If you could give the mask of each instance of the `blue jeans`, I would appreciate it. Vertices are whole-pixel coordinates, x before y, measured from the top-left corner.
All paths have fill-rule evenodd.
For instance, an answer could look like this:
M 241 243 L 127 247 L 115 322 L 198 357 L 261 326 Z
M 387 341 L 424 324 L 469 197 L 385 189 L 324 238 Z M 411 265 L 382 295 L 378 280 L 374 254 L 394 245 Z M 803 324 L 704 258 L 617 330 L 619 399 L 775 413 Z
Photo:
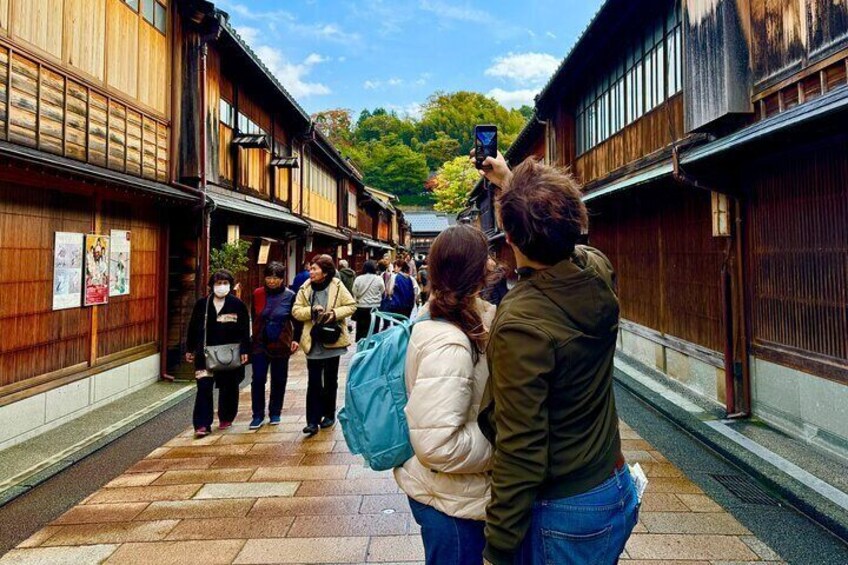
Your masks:
M 280 416 L 282 411 L 289 370 L 289 358 L 269 358 L 266 354 L 258 353 L 252 356 L 252 363 L 253 373 L 251 386 L 252 408 L 252 414 L 254 418 L 264 418 L 265 408 L 265 389 L 270 365 L 271 380 L 269 410 L 269 417 Z
M 635 485 L 626 465 L 604 483 L 585 493 L 562 499 L 537 501 L 533 507 L 531 525 L 520 548 L 516 561 L 518 565 L 544 565 L 548 564 L 567 565 L 613 565 L 617 563 L 629 537 L 638 520 L 638 503 Z
M 420 503 L 409 497 L 409 503 L 414 518 L 421 528 L 421 534 L 425 552 L 425 565 L 482 565 L 483 561 L 482 555 L 485 544 L 484 527 L 486 522 L 451 517 L 432 507 Z

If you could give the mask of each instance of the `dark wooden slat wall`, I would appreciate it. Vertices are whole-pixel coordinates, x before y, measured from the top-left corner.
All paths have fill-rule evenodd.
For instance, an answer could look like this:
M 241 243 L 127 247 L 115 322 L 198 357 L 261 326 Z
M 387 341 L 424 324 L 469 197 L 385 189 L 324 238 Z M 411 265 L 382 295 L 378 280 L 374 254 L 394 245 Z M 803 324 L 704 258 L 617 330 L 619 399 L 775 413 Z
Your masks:
M 82 308 L 52 311 L 53 253 L 55 231 L 89 233 L 93 226 L 92 201 L 86 197 L 62 195 L 55 191 L 37 190 L 3 183 L 0 187 L 0 271 L 3 275 L 0 280 L 0 340 L 0 386 L 16 383 L 29 378 L 88 362 L 90 331 L 90 312 Z
M 843 141 L 784 158 L 758 164 L 752 168 L 758 172 L 753 180 L 747 225 L 750 261 L 751 325 L 752 341 L 757 355 L 770 360 L 785 363 L 848 383 L 848 220 L 848 142 Z
M 590 242 L 609 257 L 617 273 L 623 318 L 658 331 L 715 351 L 723 351 L 723 320 L 721 314 L 720 276 L 725 239 L 712 237 L 710 194 L 670 185 L 662 185 L 624 194 L 616 198 L 589 203 L 591 217 Z
M 581 183 L 586 184 L 606 176 L 624 166 L 665 147 L 682 138 L 684 133 L 683 104 L 682 95 L 676 95 L 663 104 L 588 152 L 576 158 L 573 164 L 573 172 Z
M 131 266 L 130 295 L 110 297 L 109 303 L 98 307 L 98 357 L 103 357 L 143 345 L 156 343 L 159 334 L 158 313 L 158 293 L 160 285 L 160 262 L 159 258 L 161 237 L 160 222 L 156 211 L 136 204 L 107 202 L 103 204 L 101 219 L 102 233 L 109 236 L 112 229 L 131 231 Z

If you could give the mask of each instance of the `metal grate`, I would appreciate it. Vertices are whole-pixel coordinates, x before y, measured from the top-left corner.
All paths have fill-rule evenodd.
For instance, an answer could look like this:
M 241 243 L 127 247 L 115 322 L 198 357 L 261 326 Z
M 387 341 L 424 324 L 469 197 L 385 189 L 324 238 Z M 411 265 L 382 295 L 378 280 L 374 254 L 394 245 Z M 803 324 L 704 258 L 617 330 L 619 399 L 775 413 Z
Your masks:
M 728 490 L 732 494 L 741 501 L 746 504 L 770 506 L 780 506 L 779 502 L 774 499 L 757 485 L 754 481 L 747 477 L 738 475 L 724 475 L 710 474 L 710 476 Z

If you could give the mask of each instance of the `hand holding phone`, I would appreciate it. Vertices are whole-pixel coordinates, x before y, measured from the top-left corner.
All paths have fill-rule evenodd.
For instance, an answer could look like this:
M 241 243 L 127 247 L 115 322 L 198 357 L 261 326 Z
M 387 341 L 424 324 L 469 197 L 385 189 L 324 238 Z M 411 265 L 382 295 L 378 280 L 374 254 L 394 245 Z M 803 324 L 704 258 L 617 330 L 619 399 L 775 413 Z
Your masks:
M 485 162 L 488 157 L 497 158 L 498 144 L 497 127 L 493 125 L 478 125 L 475 127 L 474 144 L 474 149 L 475 165 L 477 169 L 489 169 L 490 165 L 485 165 Z

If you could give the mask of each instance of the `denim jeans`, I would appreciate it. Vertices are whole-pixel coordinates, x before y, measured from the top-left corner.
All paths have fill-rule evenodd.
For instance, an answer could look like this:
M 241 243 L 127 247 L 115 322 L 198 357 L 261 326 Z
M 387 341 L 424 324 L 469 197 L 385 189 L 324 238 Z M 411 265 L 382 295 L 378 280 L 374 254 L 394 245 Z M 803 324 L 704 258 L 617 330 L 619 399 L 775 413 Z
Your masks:
M 425 552 L 425 565 L 482 565 L 483 561 L 482 555 L 485 544 L 484 527 L 486 522 L 451 517 L 430 506 L 424 505 L 409 497 L 409 503 L 414 518 L 421 528 L 421 534 Z
M 537 501 L 533 507 L 531 525 L 520 548 L 516 561 L 517 565 L 545 565 L 554 563 L 558 565 L 612 565 L 617 563 L 629 537 L 638 520 L 638 506 L 636 489 L 628 468 L 624 466 L 609 479 L 597 487 L 585 493 L 562 499 Z
M 283 406 L 289 368 L 289 357 L 269 358 L 265 353 L 257 353 L 252 356 L 252 365 L 253 373 L 251 385 L 252 411 L 253 418 L 264 418 L 265 412 L 265 391 L 269 367 L 271 376 L 270 398 L 268 408 L 268 416 L 281 416 Z

